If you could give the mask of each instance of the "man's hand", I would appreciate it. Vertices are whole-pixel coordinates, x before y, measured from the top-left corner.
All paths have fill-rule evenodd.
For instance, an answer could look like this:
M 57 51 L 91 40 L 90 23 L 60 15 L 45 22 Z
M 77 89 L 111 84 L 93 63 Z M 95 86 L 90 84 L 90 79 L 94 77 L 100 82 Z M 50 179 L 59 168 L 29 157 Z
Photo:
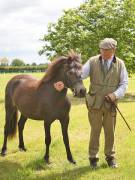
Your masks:
M 64 83 L 61 81 L 57 81 L 59 82 L 54 83 L 54 87 L 57 91 L 61 92 L 64 88 Z
M 117 99 L 115 94 L 113 93 L 108 94 L 106 97 L 105 95 L 105 99 L 109 102 L 115 102 L 116 98 Z

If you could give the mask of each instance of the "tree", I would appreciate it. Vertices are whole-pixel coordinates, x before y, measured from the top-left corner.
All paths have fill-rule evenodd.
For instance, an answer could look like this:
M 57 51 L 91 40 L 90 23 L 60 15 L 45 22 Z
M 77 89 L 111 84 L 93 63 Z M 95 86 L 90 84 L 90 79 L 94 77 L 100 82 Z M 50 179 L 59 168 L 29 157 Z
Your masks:
M 52 58 L 57 54 L 65 54 L 70 49 L 74 49 L 78 52 L 82 54 L 83 63 L 90 57 L 97 54 L 99 52 L 98 45 L 100 40 L 106 37 L 112 37 L 118 41 L 118 45 L 117 54 L 120 58 L 124 59 L 127 66 L 129 72 L 134 71 L 135 63 L 135 0 L 99 0 L 95 1 L 93 0 L 89 0 L 84 3 L 78 8 L 67 10 L 69 11 L 64 11 L 64 15 L 60 18 L 59 18 L 57 23 L 49 25 L 48 29 L 48 33 L 44 35 L 43 40 L 45 44 L 40 51 L 39 54 L 45 53 L 48 57 Z
M 34 66 L 38 65 L 34 62 L 30 65 Z
M 17 59 L 13 59 L 12 63 L 10 64 L 13 66 L 24 66 L 26 64 L 22 61 L 24 60 Z
M 0 61 L 0 65 L 3 66 L 8 66 L 9 62 L 9 60 L 5 57 L 3 58 L 1 58 Z

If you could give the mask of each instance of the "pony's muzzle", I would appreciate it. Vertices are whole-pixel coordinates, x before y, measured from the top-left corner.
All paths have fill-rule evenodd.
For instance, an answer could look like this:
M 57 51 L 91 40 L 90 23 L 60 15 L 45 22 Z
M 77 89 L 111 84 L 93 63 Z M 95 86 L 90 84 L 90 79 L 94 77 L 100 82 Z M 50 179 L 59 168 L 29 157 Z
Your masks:
M 73 89 L 73 93 L 74 97 L 85 97 L 86 93 L 86 88 L 80 88 L 79 90 Z
M 86 93 L 86 88 L 82 88 L 82 90 L 81 88 L 79 94 L 80 96 L 81 97 L 85 97 Z

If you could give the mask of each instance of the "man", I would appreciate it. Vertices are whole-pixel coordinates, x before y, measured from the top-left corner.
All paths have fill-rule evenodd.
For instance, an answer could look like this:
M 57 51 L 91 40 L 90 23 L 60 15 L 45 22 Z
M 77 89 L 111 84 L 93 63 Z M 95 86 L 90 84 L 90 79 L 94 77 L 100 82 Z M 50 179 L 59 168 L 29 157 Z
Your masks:
M 112 103 L 117 103 L 118 99 L 123 97 L 127 88 L 128 84 L 128 76 L 126 68 L 122 60 L 115 56 L 115 53 L 117 45 L 117 41 L 111 38 L 106 38 L 99 43 L 100 55 L 95 56 L 90 58 L 83 67 L 82 72 L 82 80 L 90 76 L 90 85 L 89 92 L 86 96 L 86 103 L 88 110 L 88 115 L 91 128 L 89 148 L 89 156 L 90 164 L 92 168 L 97 168 L 98 164 L 97 163 L 99 159 L 98 157 L 99 145 L 99 139 L 102 127 L 103 127 L 105 136 L 105 144 L 104 151 L 107 163 L 109 167 L 116 168 L 117 164 L 115 160 L 114 137 L 115 126 L 116 122 L 116 110 Z M 64 88 L 64 84 L 62 82 L 58 82 L 53 85 L 59 92 Z

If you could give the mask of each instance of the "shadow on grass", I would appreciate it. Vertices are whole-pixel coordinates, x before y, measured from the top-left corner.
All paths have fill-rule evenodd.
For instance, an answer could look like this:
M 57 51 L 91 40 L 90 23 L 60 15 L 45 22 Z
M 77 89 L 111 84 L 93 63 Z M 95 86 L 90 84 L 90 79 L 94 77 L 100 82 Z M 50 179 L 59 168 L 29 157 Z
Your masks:
M 36 158 L 36 159 L 30 162 L 26 167 L 27 168 L 29 168 L 36 171 L 45 170 L 50 169 L 51 168 L 50 164 L 51 165 L 51 163 L 49 164 L 45 163 L 45 162 L 44 158 Z
M 45 164 L 44 160 L 43 159 L 39 159 L 35 161 L 31 161 L 25 168 L 22 168 L 19 164 L 8 161 L 0 162 L 0 179 L 2 180 L 11 179 L 30 179 L 32 178 L 34 180 L 38 179 L 43 180 L 41 179 L 45 180 L 68 179 L 73 179 L 71 180 L 77 179 L 77 178 L 82 176 L 91 171 L 94 171 L 90 168 L 89 164 L 88 166 L 76 167 L 73 164 L 73 168 L 69 170 L 65 170 L 62 172 L 55 172 L 55 168 L 54 168 L 49 165 Z M 35 171 L 46 170 L 49 169 L 50 169 L 49 175 L 48 173 L 43 175 L 38 174 L 38 176 L 33 174 L 34 172 Z
M 7 179 L 11 179 L 12 175 L 19 169 L 21 168 L 20 164 L 13 162 L 5 160 L 4 161 L 3 157 L 0 157 L 0 178 L 1 180 L 4 179 L 2 180 Z M 1 160 L 3 159 L 3 161 Z
M 86 174 L 88 173 L 92 173 L 92 172 L 100 170 L 102 168 L 107 168 L 107 166 L 104 162 L 98 169 L 95 170 L 91 169 L 89 165 L 85 165 L 77 167 L 76 165 L 72 165 L 68 167 L 71 169 L 65 169 L 61 167 L 61 169 L 58 169 L 56 165 L 52 163 L 48 164 L 45 163 L 44 159 L 39 156 L 35 159 L 29 162 L 26 166 L 22 167 L 21 166 L 20 164 L 9 161 L 6 161 L 6 160 L 2 162 L 2 157 L 0 160 L 0 178 L 1 180 L 4 179 L 31 179 L 35 180 L 38 179 L 42 180 L 42 179 L 46 180 L 66 179 L 70 179 L 75 180 L 82 176 L 88 175 Z M 42 171 L 41 175 L 40 172 L 40 171 Z M 50 170 L 46 172 L 46 170 Z M 37 172 L 38 170 L 39 172 Z M 44 174 L 43 172 L 44 170 Z M 65 165 L 64 166 L 65 168 Z M 61 172 L 58 172 L 59 171 Z
M 94 171 L 90 168 L 89 164 L 88 166 L 78 167 L 76 168 L 73 164 L 73 168 L 70 170 L 63 170 L 63 172 L 55 172 L 55 170 L 58 171 L 54 168 L 53 167 L 53 163 L 49 164 L 47 164 L 43 161 L 45 160 L 38 160 L 38 162 L 34 161 L 36 162 L 32 162 L 26 167 L 28 168 L 32 168 L 32 170 L 37 171 L 41 172 L 39 171 L 42 170 L 46 170 L 50 169 L 49 175 L 48 173 L 43 175 L 36 176 L 34 179 L 46 180 L 67 179 L 72 179 L 72 180 L 76 179 L 82 175 L 84 175 L 89 172 L 92 171 Z
M 91 169 L 89 165 L 86 165 L 78 167 L 76 165 L 72 165 L 71 163 L 72 168 L 71 166 L 70 169 L 60 169 L 61 172 L 57 172 L 56 165 L 53 163 L 47 164 L 43 161 L 45 160 L 40 158 L 30 162 L 26 167 L 27 168 L 32 170 L 33 171 L 39 171 L 39 172 L 43 170 L 50 170 L 49 174 L 48 172 L 43 174 L 39 174 L 39 176 L 35 176 L 34 179 L 47 180 L 66 179 L 70 179 L 75 180 L 82 176 L 85 176 L 86 174 L 91 172 L 100 170 L 102 168 L 107 168 L 107 165 L 104 163 L 98 168 L 95 170 Z M 65 168 L 65 165 L 64 166 Z
M 70 179 L 75 180 L 79 178 L 77 177 L 81 177 L 81 176 L 86 174 L 90 172 L 90 171 L 94 171 L 90 168 L 89 164 L 88 166 L 84 166 L 76 168 L 74 168 L 71 170 L 66 170 L 63 172 L 59 173 L 55 173 L 55 172 L 45 176 L 43 176 L 40 178 L 38 179 L 46 179 L 50 180 L 63 179 Z

